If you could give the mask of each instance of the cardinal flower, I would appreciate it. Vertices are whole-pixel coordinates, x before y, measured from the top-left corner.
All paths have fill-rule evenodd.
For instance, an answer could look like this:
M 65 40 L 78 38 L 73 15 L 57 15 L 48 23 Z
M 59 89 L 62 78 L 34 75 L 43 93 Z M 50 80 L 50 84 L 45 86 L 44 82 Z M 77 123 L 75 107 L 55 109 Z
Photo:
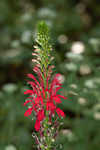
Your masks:
M 56 93 L 62 88 L 59 79 L 60 74 L 56 74 L 51 82 L 51 84 L 50 85 L 48 80 L 49 76 L 47 77 L 46 82 L 46 87 L 45 87 L 41 73 L 39 68 L 35 66 L 33 70 L 35 70 L 39 79 L 39 82 L 33 74 L 28 74 L 27 76 L 31 79 L 33 80 L 29 81 L 26 82 L 31 85 L 32 89 L 31 90 L 27 90 L 23 93 L 28 95 L 30 95 L 29 96 L 25 102 L 24 105 L 29 104 L 30 106 L 26 112 L 25 112 L 24 116 L 28 117 L 28 116 L 32 114 L 32 112 L 35 112 L 36 118 L 35 128 L 37 132 L 39 130 L 41 126 L 41 122 L 44 120 L 46 111 L 48 111 L 50 115 L 55 115 L 53 114 L 57 113 L 59 117 L 65 117 L 65 116 L 64 112 L 60 109 L 57 108 L 57 104 L 61 103 L 61 99 L 66 99 L 66 97 L 65 97 Z
M 51 150 L 54 144 L 53 143 L 56 136 L 58 132 L 60 121 L 59 120 L 66 116 L 65 115 L 63 111 L 58 107 L 58 104 L 61 104 L 63 99 L 65 100 L 66 98 L 58 93 L 59 91 L 62 87 L 61 79 L 61 75 L 58 73 L 52 76 L 54 65 L 52 65 L 52 61 L 54 57 L 52 57 L 51 52 L 52 52 L 52 48 L 51 44 L 49 44 L 49 31 L 47 26 L 45 23 L 41 22 L 38 27 L 38 31 L 36 41 L 35 39 L 36 44 L 34 47 L 34 51 L 32 54 L 35 58 L 31 61 L 35 64 L 33 68 L 33 73 L 31 74 L 27 74 L 28 79 L 27 82 L 31 87 L 31 89 L 29 89 L 25 90 L 24 94 L 27 95 L 27 98 L 25 102 L 24 101 L 24 106 L 28 105 L 28 108 L 24 114 L 25 118 L 31 115 L 33 115 L 36 117 L 35 126 L 34 125 L 37 135 L 35 136 L 35 140 L 38 141 L 38 150 Z

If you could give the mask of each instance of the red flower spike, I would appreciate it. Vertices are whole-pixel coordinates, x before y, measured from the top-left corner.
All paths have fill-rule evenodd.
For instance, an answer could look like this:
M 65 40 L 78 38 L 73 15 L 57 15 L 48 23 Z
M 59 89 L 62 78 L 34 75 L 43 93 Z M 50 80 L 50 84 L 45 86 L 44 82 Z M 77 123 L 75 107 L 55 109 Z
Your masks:
M 56 74 L 50 84 L 50 75 L 52 71 L 47 74 L 49 75 L 45 76 L 46 80 L 46 87 L 44 86 L 43 77 L 42 79 L 42 74 L 39 67 L 36 65 L 33 70 L 34 70 L 37 75 L 39 79 L 39 81 L 33 76 L 35 75 L 29 74 L 28 73 L 28 77 L 34 80 L 34 82 L 32 81 L 28 81 L 32 88 L 32 90 L 27 90 L 23 93 L 26 94 L 33 95 L 33 97 L 30 96 L 29 99 L 23 104 L 25 105 L 29 103 L 31 104 L 32 108 L 30 108 L 25 112 L 24 116 L 29 117 L 27 116 L 31 115 L 32 111 L 35 111 L 36 117 L 35 130 L 38 131 L 40 130 L 42 123 L 43 119 L 44 121 L 46 111 L 50 112 L 49 113 L 49 120 L 52 121 L 52 115 L 53 117 L 56 111 L 59 117 L 59 118 L 64 117 L 65 117 L 65 115 L 63 111 L 59 108 L 57 108 L 57 104 L 61 103 L 61 98 L 64 99 L 66 99 L 67 98 L 63 96 L 56 93 L 62 88 L 61 85 L 62 85 L 59 80 L 59 78 L 60 74 Z M 46 106 L 46 110 L 44 110 L 45 107 L 43 106 Z
M 63 96 L 58 94 L 58 92 L 62 87 L 60 74 L 58 72 L 53 78 L 52 80 L 51 76 L 53 71 L 53 68 L 56 66 L 51 65 L 52 60 L 53 58 L 51 55 L 52 47 L 49 42 L 48 28 L 43 22 L 42 24 L 40 23 L 39 27 L 39 31 L 37 35 L 36 42 L 37 43 L 35 47 L 34 45 L 34 51 L 32 54 L 35 58 L 32 59 L 35 65 L 33 69 L 33 70 L 36 75 L 36 77 L 35 78 L 34 74 L 27 74 L 27 75 L 30 80 L 26 82 L 31 86 L 32 89 L 31 90 L 27 90 L 23 93 L 25 94 L 29 95 L 28 96 L 27 100 L 24 102 L 24 106 L 28 105 L 31 106 L 23 115 L 27 117 L 32 114 L 32 111 L 36 112 L 34 113 L 36 117 L 35 128 L 36 131 L 39 131 L 39 134 L 45 128 L 44 123 L 45 123 L 47 122 L 48 125 L 50 125 L 49 122 L 50 121 L 52 127 L 54 124 L 56 119 L 58 121 L 55 114 L 55 113 L 60 117 L 58 118 L 65 117 L 65 116 L 64 112 L 59 108 L 58 109 L 57 104 L 60 104 L 62 99 L 66 99 L 67 98 Z M 44 46 L 46 43 L 46 49 L 45 46 Z M 45 118 L 47 121 L 45 122 Z

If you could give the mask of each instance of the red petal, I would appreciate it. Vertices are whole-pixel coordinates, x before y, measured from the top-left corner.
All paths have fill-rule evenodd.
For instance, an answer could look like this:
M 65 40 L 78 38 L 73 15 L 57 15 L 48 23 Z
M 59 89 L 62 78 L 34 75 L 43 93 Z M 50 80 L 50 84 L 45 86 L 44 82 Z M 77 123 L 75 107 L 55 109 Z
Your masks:
M 26 82 L 31 85 L 33 89 L 34 93 L 38 94 L 37 91 L 38 90 L 40 89 L 37 89 L 37 87 L 35 83 L 31 81 Z
M 32 100 L 28 100 L 24 102 L 24 107 L 27 103 L 32 102 Z
M 45 116 L 44 115 L 44 110 L 40 110 L 38 113 L 37 117 L 39 121 L 42 121 L 43 120 Z
M 34 80 L 37 84 L 38 85 L 40 86 L 39 82 L 37 80 L 34 75 L 30 74 L 27 74 L 28 77 Z
M 39 79 L 41 82 L 41 86 L 44 87 L 44 84 L 42 74 L 38 66 L 35 66 L 33 69 L 33 71 L 37 74 Z
M 45 92 L 44 87 L 42 90 L 43 94 L 43 98 L 45 99 Z
M 59 117 L 65 117 L 65 115 L 63 111 L 59 108 L 57 108 L 56 111 Z
M 36 120 L 35 126 L 34 126 L 36 131 L 39 131 L 40 127 L 40 121 L 38 120 Z
M 29 83 L 30 85 L 35 87 L 36 89 L 36 84 L 35 83 L 31 81 L 27 81 L 28 85 Z
M 54 101 L 57 103 L 61 103 L 61 101 L 59 97 L 55 96 L 54 98 L 53 96 Z
M 63 87 L 57 87 L 55 90 L 56 92 L 62 88 Z
M 56 95 L 59 97 L 64 98 L 62 99 L 66 99 L 68 98 L 61 95 Z
M 31 115 L 32 111 L 32 108 L 29 108 L 24 114 L 25 117 L 29 117 L 27 116 Z
M 27 99 L 33 99 L 33 97 L 27 97 Z
M 25 94 L 33 94 L 35 93 L 31 90 L 28 90 L 23 93 Z
M 43 100 L 41 96 L 40 96 L 36 98 L 35 101 L 36 104 L 40 103 L 43 104 Z
M 51 102 L 47 102 L 46 107 L 47 111 L 48 110 L 54 111 L 56 108 L 56 106 Z

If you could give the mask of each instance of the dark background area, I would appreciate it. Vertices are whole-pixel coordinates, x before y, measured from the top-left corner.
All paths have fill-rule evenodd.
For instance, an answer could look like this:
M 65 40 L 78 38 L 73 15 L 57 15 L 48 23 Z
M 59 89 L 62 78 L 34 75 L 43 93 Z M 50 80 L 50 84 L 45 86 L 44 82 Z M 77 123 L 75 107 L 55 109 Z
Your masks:
M 51 37 L 54 51 L 56 71 L 62 73 L 63 88 L 62 93 L 69 98 L 65 102 L 65 99 L 60 106 L 66 114 L 66 118 L 64 119 L 64 123 L 60 131 L 57 143 L 61 143 L 57 150 L 100 150 L 100 1 L 98 0 L 16 0 L 0 0 L 0 150 L 29 150 L 36 149 L 31 135 L 34 130 L 34 119 L 24 117 L 25 107 L 24 109 L 23 105 L 25 98 L 23 93 L 25 88 L 27 87 L 26 80 L 26 73 L 31 72 L 33 65 L 31 61 L 32 58 L 31 54 L 33 49 L 34 40 L 36 33 L 36 25 L 38 21 L 43 20 L 47 23 L 50 28 L 51 32 Z

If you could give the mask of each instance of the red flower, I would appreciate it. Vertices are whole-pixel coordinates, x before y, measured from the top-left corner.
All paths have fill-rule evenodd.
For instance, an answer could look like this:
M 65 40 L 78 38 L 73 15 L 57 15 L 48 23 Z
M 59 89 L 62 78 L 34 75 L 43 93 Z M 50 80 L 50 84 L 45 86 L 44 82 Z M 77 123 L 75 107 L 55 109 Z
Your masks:
M 51 113 L 55 113 L 54 112 L 56 108 L 56 107 L 53 102 L 47 102 L 46 106 L 46 110 L 49 111 L 51 111 Z
M 40 130 L 40 121 L 38 120 L 36 120 L 35 126 L 35 130 L 38 131 Z
M 29 108 L 24 114 L 24 116 L 29 117 L 27 116 L 31 115 L 32 111 L 32 108 Z
M 50 84 L 50 76 L 52 72 L 50 66 L 48 70 L 48 75 L 46 81 L 46 88 L 43 81 L 42 74 L 40 70 L 39 66 L 35 66 L 33 70 L 34 70 L 38 77 L 39 81 L 37 81 L 36 77 L 32 74 L 28 74 L 28 77 L 34 81 L 28 81 L 28 84 L 30 84 L 32 88 L 32 90 L 27 90 L 23 93 L 30 95 L 28 98 L 28 100 L 23 105 L 30 104 L 31 109 L 30 107 L 25 113 L 24 116 L 28 117 L 28 116 L 32 114 L 32 111 L 34 111 L 36 115 L 36 119 L 35 128 L 36 131 L 40 131 L 39 130 L 41 126 L 41 122 L 45 119 L 45 112 L 48 111 L 51 116 L 56 112 L 57 112 L 58 116 L 61 117 L 65 117 L 65 115 L 63 111 L 59 108 L 57 108 L 57 104 L 61 103 L 61 98 L 64 99 L 66 99 L 67 98 L 63 96 L 56 93 L 63 87 L 61 87 L 62 83 L 61 85 L 59 78 L 60 74 L 56 74 Z
M 65 117 L 65 115 L 63 111 L 59 108 L 57 108 L 56 111 L 59 117 Z
M 43 109 L 39 111 L 37 115 L 37 119 L 40 121 L 42 121 L 44 119 L 45 115 L 44 114 L 44 110 Z

